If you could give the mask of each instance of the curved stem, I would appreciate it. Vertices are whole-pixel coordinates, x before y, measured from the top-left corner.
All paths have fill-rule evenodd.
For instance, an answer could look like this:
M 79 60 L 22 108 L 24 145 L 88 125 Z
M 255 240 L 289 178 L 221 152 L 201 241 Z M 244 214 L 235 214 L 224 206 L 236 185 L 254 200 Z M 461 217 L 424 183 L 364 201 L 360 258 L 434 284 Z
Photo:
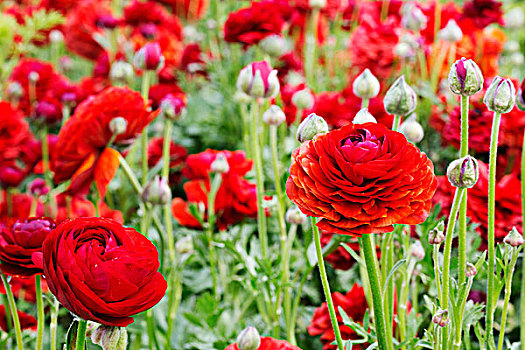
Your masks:
M 43 334 L 45 325 L 44 324 L 44 309 L 42 293 L 41 280 L 41 275 L 35 275 L 35 288 L 36 292 L 37 310 L 37 334 L 36 349 L 41 350 L 43 345 Z
M 219 295 L 217 279 L 216 254 L 215 250 L 215 246 L 213 242 L 213 238 L 215 221 L 215 201 L 216 195 L 219 189 L 222 179 L 222 174 L 215 174 L 212 181 L 210 192 L 208 196 L 208 210 L 207 214 L 208 222 L 206 233 L 208 243 L 209 253 L 210 272 L 211 272 L 213 292 L 215 298 L 219 300 Z
M 510 264 L 510 268 L 508 269 L 505 281 L 505 291 L 504 302 L 501 319 L 500 325 L 500 329 L 498 343 L 498 350 L 503 350 L 503 343 L 505 336 L 506 318 L 507 320 L 508 307 L 512 290 L 512 280 L 517 259 L 519 254 L 519 250 L 512 246 L 512 256 Z
M 17 346 L 17 350 L 23 350 L 23 345 L 22 334 L 19 317 L 18 316 L 18 312 L 15 300 L 9 283 L 6 276 L 3 272 L 0 272 L 0 276 L 4 285 L 7 295 L 9 307 L 11 314 L 12 319 L 15 330 Z
M 467 251 L 466 236 L 467 198 L 467 192 L 466 190 L 460 203 L 459 220 L 458 247 L 459 249 L 459 264 L 458 268 L 459 272 L 459 283 L 460 285 L 466 282 L 466 249 Z M 468 116 L 469 96 L 461 96 L 461 138 L 460 157 L 462 158 L 468 155 Z
M 80 319 L 78 324 L 76 338 L 76 349 L 79 350 L 83 350 L 85 347 L 85 342 L 87 325 L 87 321 L 82 319 Z
M 265 260 L 267 256 L 268 245 L 266 227 L 266 218 L 263 206 L 264 184 L 264 177 L 262 165 L 262 161 L 257 128 L 260 123 L 259 116 L 259 106 L 257 101 L 254 101 L 252 105 L 252 120 L 251 127 L 252 149 L 255 166 L 256 176 L 257 201 L 258 211 L 257 219 L 258 225 L 258 232 L 261 245 L 262 256 Z
M 387 334 L 386 325 L 383 310 L 382 292 L 379 277 L 378 267 L 376 261 L 376 249 L 372 242 L 372 234 L 364 234 L 360 239 L 360 246 L 363 251 L 367 270 L 367 274 L 372 295 L 374 314 L 374 320 L 377 336 L 378 345 L 380 350 L 392 349 L 389 345 L 389 338 L 392 342 L 392 336 Z
M 141 137 L 142 164 L 142 185 L 145 185 L 147 181 L 148 167 L 148 161 L 147 163 L 148 158 L 147 151 L 148 142 L 147 125 L 142 132 Z M 142 79 L 141 93 L 144 100 L 145 105 L 148 106 L 149 94 L 149 88 L 151 77 L 151 71 L 144 71 Z
M 337 319 L 335 308 L 333 302 L 326 272 L 320 238 L 319 230 L 316 225 L 317 219 L 311 216 L 311 220 L 314 242 L 315 244 L 317 257 L 320 276 L 329 312 L 332 325 L 339 350 L 344 350 L 342 338 Z
M 493 342 L 493 322 L 495 305 L 494 294 L 494 280 L 495 276 L 494 272 L 495 266 L 495 200 L 496 174 L 497 151 L 499 130 L 501 115 L 501 113 L 494 113 L 493 125 L 492 126 L 490 150 L 489 169 L 488 213 L 488 268 L 487 272 L 488 276 L 487 295 L 486 322 L 487 342 Z

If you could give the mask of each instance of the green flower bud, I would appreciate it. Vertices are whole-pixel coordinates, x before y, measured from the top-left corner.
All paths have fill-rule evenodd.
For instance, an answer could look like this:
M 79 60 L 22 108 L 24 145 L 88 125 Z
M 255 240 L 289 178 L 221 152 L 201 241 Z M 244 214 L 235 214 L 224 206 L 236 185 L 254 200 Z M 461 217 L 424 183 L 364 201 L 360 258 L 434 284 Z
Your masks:
M 413 143 L 418 143 L 423 139 L 424 135 L 424 130 L 420 123 L 416 119 L 414 115 L 405 120 L 400 126 L 399 131 L 404 134 L 409 141 Z
M 91 338 L 92 342 L 97 345 L 101 346 L 103 350 L 126 350 L 128 340 L 127 331 L 125 327 L 116 327 L 103 325 L 99 325 L 92 333 Z
M 261 338 L 257 330 L 253 327 L 248 327 L 242 331 L 238 336 L 237 341 L 237 347 L 241 350 L 257 350 L 259 347 L 261 342 Z
M 493 80 L 486 92 L 483 101 L 486 105 L 489 110 L 494 112 L 501 113 L 507 113 L 511 111 L 514 106 L 515 100 L 516 91 L 514 85 L 509 79 L 505 79 L 501 77 L 497 76 Z
M 477 160 L 469 155 L 468 156 L 452 161 L 447 169 L 447 176 L 451 184 L 456 187 L 463 188 L 472 188 L 477 182 L 479 175 L 478 163 Z
M 354 124 L 363 124 L 371 122 L 372 123 L 377 123 L 377 121 L 374 116 L 370 113 L 369 112 L 367 108 L 362 108 L 355 116 L 352 122 Z
M 162 178 L 157 175 L 147 183 L 142 192 L 141 196 L 143 201 L 155 205 L 163 205 L 168 204 L 171 200 L 171 190 L 169 186 L 166 178 Z
M 505 236 L 503 242 L 513 247 L 518 247 L 522 245 L 523 245 L 524 241 L 523 236 L 517 231 L 516 227 L 512 227 L 514 228 Z
M 230 168 L 227 160 L 223 153 L 219 153 L 211 164 L 210 169 L 211 172 L 217 174 L 223 174 L 228 172 Z
M 112 119 L 109 123 L 109 128 L 113 135 L 120 135 L 126 132 L 127 126 L 128 123 L 126 119 L 122 117 L 117 117 Z
M 286 116 L 280 107 L 276 105 L 272 105 L 263 114 L 263 120 L 266 124 L 270 125 L 277 126 L 281 124 L 285 121 L 286 121 Z
M 302 121 L 298 128 L 296 136 L 297 140 L 302 143 L 313 139 L 316 135 L 328 132 L 328 126 L 326 122 L 323 118 L 319 116 L 312 112 L 309 116 Z
M 112 64 L 109 74 L 110 79 L 113 83 L 124 84 L 128 84 L 133 77 L 134 73 L 132 65 L 124 61 L 117 61 Z
M 286 48 L 286 42 L 284 38 L 280 35 L 274 34 L 275 35 L 270 35 L 260 41 L 259 45 L 264 52 L 273 57 L 279 57 L 285 52 Z
M 297 225 L 301 225 L 305 224 L 307 220 L 307 216 L 301 212 L 297 206 L 293 205 L 287 211 L 285 217 L 285 219 L 288 223 Z
M 314 105 L 315 99 L 313 95 L 309 89 L 305 88 L 296 92 L 292 95 L 292 102 L 297 108 L 302 109 L 310 109 Z
M 417 96 L 413 89 L 406 83 L 404 76 L 402 76 L 396 80 L 387 92 L 385 96 L 383 101 L 385 109 L 387 113 L 402 116 L 408 115 L 414 111 L 417 105 Z
M 193 243 L 192 236 L 190 235 L 186 235 L 188 236 L 183 237 L 177 241 L 175 247 L 178 254 L 188 254 L 192 253 L 194 248 Z
M 444 310 L 440 309 L 439 309 L 433 317 L 432 321 L 440 327 L 446 327 L 450 320 L 449 317 L 449 313 L 447 309 Z
M 463 58 L 455 62 L 452 66 L 449 73 L 448 78 L 450 89 L 454 94 L 465 96 L 471 96 L 480 91 L 483 87 L 484 79 L 481 71 L 477 64 L 472 60 Z
M 429 237 L 428 238 L 429 244 L 436 244 L 438 245 L 442 243 L 445 239 L 444 229 L 445 229 L 444 221 L 440 221 L 429 233 Z
M 438 32 L 438 36 L 439 38 L 448 42 L 453 43 L 460 41 L 463 37 L 463 33 L 460 27 L 458 26 L 456 21 L 452 19 L 450 19 L 445 27 Z
M 357 76 L 352 85 L 353 89 L 353 93 L 357 96 L 363 99 L 369 99 L 377 96 L 379 92 L 380 88 L 380 84 L 378 80 L 371 72 L 367 67 L 361 74 Z

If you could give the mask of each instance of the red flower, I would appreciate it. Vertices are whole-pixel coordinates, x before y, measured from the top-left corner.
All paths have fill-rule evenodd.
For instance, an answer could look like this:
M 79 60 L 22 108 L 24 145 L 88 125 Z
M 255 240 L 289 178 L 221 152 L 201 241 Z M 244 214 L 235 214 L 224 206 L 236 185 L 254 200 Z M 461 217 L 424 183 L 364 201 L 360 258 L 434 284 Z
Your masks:
M 182 174 L 181 170 L 184 165 L 184 162 L 187 156 L 187 152 L 186 148 L 174 143 L 172 140 L 170 143 L 170 176 L 169 183 L 172 185 L 180 183 Z M 161 137 L 155 137 L 150 140 L 148 147 L 148 167 L 151 168 L 155 166 L 162 158 L 164 139 Z
M 293 152 L 290 173 L 286 186 L 287 195 L 305 214 L 321 218 L 317 227 L 334 233 L 347 234 L 358 236 L 370 233 L 383 233 L 392 231 L 395 223 L 416 224 L 423 222 L 428 215 L 431 205 L 430 201 L 436 189 L 437 183 L 432 162 L 415 146 L 407 141 L 403 134 L 388 129 L 383 125 L 372 123 L 358 125 L 350 124 L 334 131 L 318 135 L 312 140 L 304 143 Z
M 462 20 L 472 21 L 475 27 L 479 29 L 483 29 L 492 23 L 496 23 L 502 25 L 504 24 L 503 17 L 502 3 L 500 1 L 492 0 L 472 0 L 464 3 L 463 8 L 463 13 L 461 17 Z
M 9 284 L 15 297 L 18 298 L 23 297 L 24 300 L 31 303 L 36 303 L 36 289 L 35 278 L 27 277 L 11 277 Z M 48 287 L 45 279 L 41 279 L 41 283 L 42 293 L 48 293 Z M 6 294 L 6 290 L 2 282 L 0 285 L 0 294 Z
M 4 226 L 0 228 L 0 259 L 1 261 L 0 268 L 4 273 L 15 276 L 31 276 L 43 272 L 40 268 L 35 265 L 31 259 L 32 254 L 41 251 L 43 242 L 48 235 L 56 226 L 55 222 L 49 218 L 31 218 L 21 222 L 17 222 L 11 227 Z
M 349 327 L 344 325 L 342 318 L 338 310 L 340 306 L 345 312 L 354 322 L 358 323 L 362 322 L 366 311 L 368 307 L 363 288 L 357 284 L 354 284 L 351 290 L 344 295 L 338 292 L 332 293 L 332 297 L 336 311 L 337 318 L 343 340 L 359 339 L 360 337 Z M 332 327 L 328 307 L 325 301 L 320 307 L 316 308 L 311 322 L 308 328 L 308 333 L 312 336 L 316 336 L 321 335 L 321 341 L 324 343 L 323 350 L 334 350 L 338 348 L 334 345 L 330 345 L 336 339 Z
M 134 0 L 126 5 L 124 9 L 124 20 L 126 23 L 136 27 L 147 26 L 163 27 L 167 29 L 180 40 L 182 37 L 182 32 L 181 25 L 176 17 L 170 13 L 161 5 L 153 1 L 145 1 L 145 2 Z M 146 29 L 151 30 L 152 28 Z
M 31 207 L 33 199 L 32 196 L 25 194 L 13 194 L 10 200 L 12 204 L 10 206 L 7 199 L 7 195 L 6 191 L 2 191 L 2 202 L 0 202 L 0 221 L 8 224 L 8 226 L 14 224 L 18 218 L 18 220 L 24 220 L 29 217 Z M 37 204 L 36 216 L 40 216 L 44 215 L 44 207 L 41 202 Z
M 152 85 L 149 91 L 149 96 L 148 96 L 152 103 L 152 108 L 157 109 L 160 105 L 161 101 L 169 94 L 170 94 L 186 102 L 186 97 L 182 89 L 178 85 L 174 84 L 164 84 L 160 84 Z
M 269 337 L 261 337 L 261 341 L 260 345 L 257 350 L 302 350 L 296 346 L 294 346 L 283 340 L 279 340 Z M 236 343 L 230 345 L 225 348 L 225 350 L 239 350 Z
M 244 44 L 246 46 L 256 44 L 267 36 L 274 34 L 280 34 L 285 22 L 285 18 L 286 14 L 291 12 L 291 8 L 287 5 L 281 2 L 265 1 L 253 2 L 250 7 L 244 8 L 234 12 L 230 13 L 224 25 L 224 39 L 228 42 L 236 42 Z
M 199 221 L 190 213 L 188 203 L 198 204 L 202 203 L 207 208 L 208 194 L 210 188 L 210 166 L 220 152 L 226 157 L 230 168 L 228 172 L 222 174 L 222 181 L 215 199 L 215 210 L 219 229 L 224 230 L 230 225 L 237 223 L 245 217 L 257 217 L 256 186 L 243 179 L 252 166 L 252 162 L 247 160 L 243 151 L 222 151 L 208 150 L 201 153 L 189 156 L 186 160 L 186 166 L 183 170 L 183 175 L 191 180 L 184 184 L 184 190 L 187 196 L 187 204 L 182 198 L 175 198 L 172 202 L 172 213 L 181 225 L 194 228 L 201 228 Z
M 209 0 L 155 0 L 157 1 L 171 6 L 174 13 L 180 17 L 185 18 L 189 20 L 196 20 L 202 18 L 206 13 L 209 4 Z
M 112 139 L 112 134 L 109 127 L 110 121 L 117 117 L 125 118 L 127 122 L 126 131 L 115 138 L 114 143 L 118 145 L 126 145 L 131 143 L 153 119 L 157 116 L 158 112 L 149 112 L 139 92 L 127 88 L 111 87 L 99 94 L 91 97 L 78 106 L 70 120 L 64 125 L 60 131 L 52 166 L 55 173 L 55 182 L 60 183 L 72 179 L 71 184 L 68 190 L 69 194 L 86 193 L 94 179 L 103 199 L 108 184 L 114 176 L 119 164 L 117 151 L 107 146 Z
M 41 264 L 50 290 L 62 305 L 80 318 L 93 321 L 107 325 L 125 327 L 134 321 L 131 316 L 151 308 L 161 300 L 165 293 L 167 284 L 163 276 L 158 272 L 159 260 L 157 249 L 147 238 L 132 228 L 126 228 L 111 220 L 99 218 L 79 218 L 62 222 L 45 240 L 41 254 L 35 254 L 32 259 Z
M 184 49 L 181 60 L 180 69 L 189 73 L 195 73 L 203 75 L 206 75 L 206 64 L 202 57 L 202 52 L 199 44 L 193 43 L 195 44 L 188 44 Z
M 37 331 L 37 319 L 31 315 L 21 311 L 17 311 L 18 315 L 20 321 L 21 329 L 24 330 L 28 329 L 33 331 Z M 0 305 L 0 328 L 5 332 L 7 332 L 8 328 L 7 324 L 8 316 L 10 320 L 11 316 L 7 314 L 5 309 L 5 305 Z
M 58 210 L 56 216 L 56 222 L 60 223 L 66 220 L 81 217 L 91 217 L 96 216 L 96 210 L 94 204 L 90 201 L 80 196 L 75 196 L 67 198 L 68 196 L 64 194 L 57 195 Z M 103 218 L 111 219 L 121 224 L 124 222 L 122 213 L 118 210 L 110 209 L 105 202 L 98 202 L 99 216 Z

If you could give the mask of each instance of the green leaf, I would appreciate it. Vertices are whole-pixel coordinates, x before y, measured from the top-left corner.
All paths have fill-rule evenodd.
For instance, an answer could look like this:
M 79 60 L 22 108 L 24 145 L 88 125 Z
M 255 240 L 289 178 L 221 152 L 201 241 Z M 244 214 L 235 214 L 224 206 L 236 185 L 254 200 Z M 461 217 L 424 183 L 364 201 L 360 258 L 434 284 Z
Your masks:
M 397 270 L 406 262 L 407 262 L 407 259 L 403 259 L 398 261 L 397 261 L 392 268 L 387 276 L 386 280 L 384 283 L 385 286 L 387 286 L 389 281 Z M 385 301 L 386 291 L 387 293 L 387 288 L 385 288 L 385 289 L 383 292 L 383 297 L 382 295 L 383 302 Z

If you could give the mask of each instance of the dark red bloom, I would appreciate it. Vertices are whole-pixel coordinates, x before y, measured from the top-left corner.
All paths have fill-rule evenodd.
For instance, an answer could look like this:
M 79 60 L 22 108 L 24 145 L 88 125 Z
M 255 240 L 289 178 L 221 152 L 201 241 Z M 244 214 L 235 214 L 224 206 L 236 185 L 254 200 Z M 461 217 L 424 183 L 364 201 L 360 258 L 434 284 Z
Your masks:
M 302 350 L 296 346 L 294 346 L 283 340 L 279 340 L 269 337 L 261 337 L 261 341 L 260 345 L 257 350 Z M 230 345 L 225 348 L 225 350 L 239 350 L 239 349 L 236 343 Z
M 16 299 L 17 298 L 23 297 L 24 300 L 31 303 L 36 303 L 36 289 L 35 278 L 27 277 L 13 277 L 9 280 L 9 284 L 14 295 Z M 48 292 L 48 287 L 45 279 L 41 279 L 41 286 L 43 294 Z M 7 294 L 3 283 L 0 283 L 0 294 Z
M 11 227 L 3 225 L 0 229 L 0 259 L 1 261 L 0 268 L 4 273 L 15 276 L 30 276 L 42 273 L 41 269 L 35 265 L 31 259 L 33 253 L 41 251 L 43 242 L 49 234 L 56 226 L 55 222 L 49 218 L 31 218 L 24 221 L 18 221 Z
M 153 26 L 157 27 L 159 26 L 167 29 L 180 40 L 182 37 L 182 30 L 181 25 L 177 17 L 168 12 L 163 6 L 153 1 L 142 1 L 134 0 L 127 4 L 124 9 L 124 21 L 128 24 L 137 27 L 146 26 L 144 27 Z M 152 28 L 148 28 L 145 30 L 152 30 Z
M 17 311 L 18 315 L 20 321 L 21 329 L 24 330 L 28 329 L 33 331 L 37 331 L 37 319 L 33 316 L 21 311 Z M 8 329 L 8 320 L 12 317 L 6 312 L 5 305 L 0 305 L 0 328 L 6 333 Z
M 195 44 L 190 44 L 185 47 L 182 56 L 181 60 L 180 69 L 189 73 L 194 73 L 204 75 L 206 75 L 206 64 L 203 59 L 203 55 L 199 44 L 193 43 Z
M 7 199 L 7 194 L 4 190 L 1 195 L 2 195 L 2 200 L 0 203 L 0 221 L 4 223 L 8 227 L 15 223 L 18 220 L 26 220 L 29 216 L 33 198 L 32 196 L 25 194 L 12 194 L 9 202 Z M 36 216 L 40 216 L 44 215 L 44 207 L 41 202 L 37 202 Z
M 147 238 L 132 228 L 126 228 L 111 220 L 99 218 L 78 218 L 62 222 L 45 240 L 41 254 L 34 254 L 33 259 L 42 266 L 50 290 L 64 307 L 84 320 L 91 320 L 105 325 L 125 327 L 134 321 L 131 316 L 151 308 L 161 300 L 165 293 L 168 284 L 158 270 L 159 266 L 159 256 L 156 248 Z
M 495 0 L 472 0 L 464 3 L 463 8 L 463 13 L 460 20 L 472 21 L 475 27 L 479 29 L 483 29 L 492 23 L 496 23 L 502 25 L 504 24 L 503 17 L 502 2 Z
M 257 210 L 256 191 L 255 184 L 250 183 L 243 178 L 252 166 L 252 161 L 246 159 L 244 152 L 240 151 L 231 152 L 225 151 L 208 150 L 197 154 L 188 156 L 186 160 L 186 166 L 183 170 L 183 175 L 191 180 L 184 184 L 184 188 L 187 198 L 187 202 L 180 198 L 175 198 L 172 202 L 172 212 L 181 225 L 194 228 L 201 228 L 201 224 L 190 212 L 188 203 L 193 204 L 201 204 L 207 207 L 208 195 L 210 188 L 210 166 L 220 152 L 226 157 L 230 168 L 228 172 L 222 174 L 222 182 L 215 199 L 215 210 L 219 229 L 224 230 L 230 225 L 240 222 L 245 217 L 257 217 Z
M 356 323 L 362 323 L 366 311 L 368 307 L 363 288 L 357 284 L 354 284 L 351 290 L 344 295 L 338 292 L 332 293 L 332 297 L 336 311 L 337 318 L 343 340 L 359 339 L 360 337 L 349 327 L 344 325 L 342 317 L 339 311 L 339 307 L 343 309 L 348 316 Z M 320 307 L 316 308 L 311 322 L 308 328 L 308 333 L 312 336 L 321 336 L 320 340 L 324 343 L 323 350 L 334 350 L 338 348 L 334 345 L 330 345 L 336 339 L 332 327 L 328 307 L 325 301 Z
M 160 105 L 161 101 L 168 95 L 170 94 L 181 99 L 181 100 L 185 101 L 186 99 L 185 95 L 182 89 L 178 85 L 174 84 L 164 84 L 160 84 L 152 85 L 149 91 L 149 98 L 152 103 L 152 108 L 157 109 Z
M 359 125 L 350 124 L 340 129 L 316 136 L 313 140 L 305 142 L 293 152 L 290 173 L 286 186 L 286 191 L 289 198 L 307 215 L 321 218 L 317 227 L 331 232 L 359 236 L 363 234 L 392 232 L 395 223 L 416 224 L 423 222 L 428 215 L 431 207 L 431 199 L 436 189 L 437 183 L 432 162 L 415 146 L 407 141 L 403 134 L 388 129 L 382 125 L 373 122 Z

